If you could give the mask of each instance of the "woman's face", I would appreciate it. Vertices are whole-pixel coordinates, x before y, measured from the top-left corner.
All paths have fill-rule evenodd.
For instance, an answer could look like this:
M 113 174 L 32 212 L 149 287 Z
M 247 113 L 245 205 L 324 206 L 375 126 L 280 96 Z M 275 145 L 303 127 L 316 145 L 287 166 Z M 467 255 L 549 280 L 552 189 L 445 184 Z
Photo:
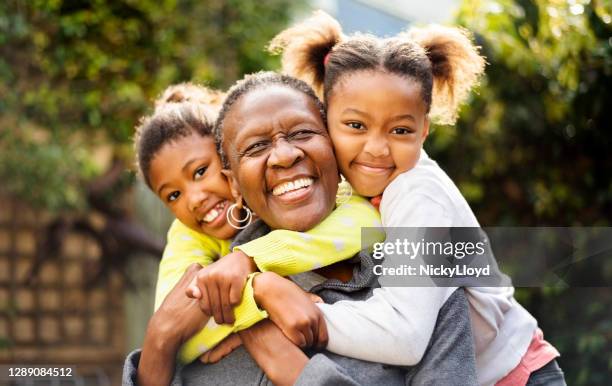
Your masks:
M 422 145 L 428 134 L 429 126 L 426 106 L 422 99 L 420 84 L 397 75 L 378 71 L 363 71 L 347 75 L 335 85 L 328 102 L 328 125 L 341 172 L 359 194 L 369 197 L 381 194 L 389 183 L 398 175 L 414 167 L 419 158 Z
M 194 134 L 166 144 L 158 151 L 151 162 L 149 179 L 153 190 L 170 209 L 179 221 L 195 231 L 221 239 L 229 239 L 235 235 L 236 230 L 227 223 L 226 212 L 232 202 L 232 197 L 228 181 L 222 173 L 221 161 L 212 138 Z
M 240 192 L 250 208 L 272 228 L 299 231 L 308 230 L 317 224 L 333 210 L 339 177 L 336 162 L 328 133 L 317 107 L 313 100 L 304 94 L 286 86 L 272 85 L 247 93 L 234 104 L 224 120 L 224 136 L 223 147 L 229 159 L 233 186 Z

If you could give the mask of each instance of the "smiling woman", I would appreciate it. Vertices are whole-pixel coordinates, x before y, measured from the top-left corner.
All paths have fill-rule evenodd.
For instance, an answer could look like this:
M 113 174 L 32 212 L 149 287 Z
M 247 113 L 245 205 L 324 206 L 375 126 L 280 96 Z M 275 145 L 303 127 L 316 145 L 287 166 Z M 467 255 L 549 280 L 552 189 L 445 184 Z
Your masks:
M 234 190 L 241 193 L 249 206 L 273 229 L 284 229 L 302 231 L 312 228 L 330 213 L 334 206 L 339 177 L 331 142 L 326 129 L 323 117 L 313 97 L 286 86 L 278 85 L 253 91 L 238 100 L 224 116 L 224 138 L 223 147 L 231 169 L 230 179 Z

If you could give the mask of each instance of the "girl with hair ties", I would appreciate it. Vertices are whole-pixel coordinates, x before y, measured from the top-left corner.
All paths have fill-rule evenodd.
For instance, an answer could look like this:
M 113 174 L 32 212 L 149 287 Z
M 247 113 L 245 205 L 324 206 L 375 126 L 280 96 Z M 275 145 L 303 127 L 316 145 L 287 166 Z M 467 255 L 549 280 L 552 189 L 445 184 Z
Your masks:
M 232 248 L 279 230 L 300 232 L 306 240 L 311 238 L 303 233 L 314 228 L 334 210 L 339 177 L 336 161 L 325 123 L 325 114 L 322 104 L 307 84 L 294 78 L 272 73 L 259 73 L 244 78 L 230 89 L 215 125 L 216 141 L 231 187 L 232 195 L 237 203 L 243 200 L 260 217 L 235 237 Z M 466 386 L 476 384 L 475 365 L 467 302 L 462 288 L 454 291 L 440 308 L 435 326 L 418 367 L 385 366 L 379 361 L 363 361 L 324 350 L 320 332 L 326 326 L 323 319 L 310 318 L 311 327 L 302 330 L 313 334 L 308 339 L 312 347 L 305 352 L 287 337 L 279 322 L 283 314 L 303 313 L 313 301 L 294 283 L 273 272 L 253 273 L 249 278 L 254 299 L 258 306 L 270 312 L 270 318 L 237 333 L 244 348 L 231 345 L 219 362 L 205 365 L 197 361 L 177 370 L 171 385 L 214 385 L 241 384 L 264 385 L 270 381 L 278 385 L 355 385 L 456 384 L 457 380 Z M 367 299 L 378 284 L 372 270 L 373 260 L 369 253 L 362 251 L 351 260 L 337 263 L 324 270 L 296 276 L 295 281 L 329 303 Z M 177 325 L 156 331 L 170 338 L 162 345 L 150 347 L 149 355 L 159 354 L 172 359 L 182 339 L 200 328 L 202 324 L 192 310 L 195 299 L 185 297 L 185 290 L 198 269 L 191 267 L 167 296 L 162 307 L 168 319 Z M 136 374 L 141 375 L 142 359 L 134 352 L 126 361 L 124 372 L 124 385 L 136 385 Z M 276 310 L 269 305 L 278 299 L 292 299 L 286 302 L 295 306 Z M 367 334 L 367 330 L 359 328 L 349 332 L 354 335 Z M 307 181 L 296 189 L 294 184 L 299 180 Z M 226 350 L 225 344 L 212 350 Z M 404 326 L 389 326 L 403 331 Z
M 282 54 L 283 72 L 308 82 L 323 99 L 327 112 L 328 126 L 341 172 L 356 191 L 379 204 L 384 227 L 481 227 L 459 190 L 437 163 L 428 157 L 422 146 L 429 132 L 430 121 L 443 124 L 454 124 L 459 106 L 467 97 L 483 71 L 485 62 L 464 30 L 439 26 L 416 28 L 392 38 L 383 39 L 361 34 L 345 36 L 336 20 L 320 11 L 307 21 L 281 32 L 270 44 L 270 50 Z M 358 358 L 409 366 L 426 345 L 434 325 L 439 307 L 455 288 L 451 287 L 384 287 L 374 291 L 373 296 L 364 302 L 341 303 L 333 306 L 322 305 L 329 332 L 329 350 Z M 470 287 L 465 290 L 469 300 L 475 347 L 478 380 L 480 385 L 529 385 L 533 384 L 564 385 L 564 377 L 555 359 L 560 353 L 544 339 L 536 321 L 513 297 L 514 287 Z M 345 333 L 358 326 L 369 333 L 356 336 Z M 397 334 L 384 326 L 406 326 Z M 380 345 L 386 350 L 371 350 Z

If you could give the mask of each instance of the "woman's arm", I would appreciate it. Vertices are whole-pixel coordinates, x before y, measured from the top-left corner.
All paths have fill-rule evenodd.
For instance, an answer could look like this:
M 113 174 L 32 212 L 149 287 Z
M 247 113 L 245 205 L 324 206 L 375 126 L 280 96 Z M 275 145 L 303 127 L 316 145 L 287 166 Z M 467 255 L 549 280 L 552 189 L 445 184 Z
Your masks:
M 196 301 L 186 297 L 184 293 L 188 285 L 201 267 L 197 264 L 191 264 L 175 286 L 166 297 L 149 322 L 146 333 L 137 372 L 139 386 L 162 385 L 167 386 L 170 382 L 174 373 L 176 353 L 181 345 L 198 330 L 202 328 L 208 319 L 201 311 Z
M 289 340 L 273 322 L 265 320 L 245 330 L 242 330 L 239 334 L 244 346 L 251 356 L 272 382 L 273 384 L 281 386 L 286 385 L 293 385 L 307 364 L 309 359 L 300 349 Z

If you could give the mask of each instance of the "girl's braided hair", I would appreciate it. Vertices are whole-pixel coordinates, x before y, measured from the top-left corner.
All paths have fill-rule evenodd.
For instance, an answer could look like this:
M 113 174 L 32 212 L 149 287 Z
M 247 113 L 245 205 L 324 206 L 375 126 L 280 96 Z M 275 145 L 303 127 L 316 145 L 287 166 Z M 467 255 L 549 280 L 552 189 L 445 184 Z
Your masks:
M 339 23 L 323 11 L 317 11 L 311 18 L 278 34 L 271 42 L 268 48 L 272 53 L 282 53 L 282 62 L 283 72 L 303 80 L 311 85 L 327 104 L 333 92 L 334 87 L 342 77 L 353 72 L 362 71 L 380 70 L 406 77 L 416 81 L 421 85 L 422 98 L 433 122 L 443 124 L 451 124 L 455 122 L 460 104 L 464 102 L 484 70 L 485 61 L 479 52 L 479 48 L 472 43 L 469 33 L 463 29 L 432 25 L 422 28 L 413 28 L 394 37 L 384 39 L 365 34 L 343 35 Z

